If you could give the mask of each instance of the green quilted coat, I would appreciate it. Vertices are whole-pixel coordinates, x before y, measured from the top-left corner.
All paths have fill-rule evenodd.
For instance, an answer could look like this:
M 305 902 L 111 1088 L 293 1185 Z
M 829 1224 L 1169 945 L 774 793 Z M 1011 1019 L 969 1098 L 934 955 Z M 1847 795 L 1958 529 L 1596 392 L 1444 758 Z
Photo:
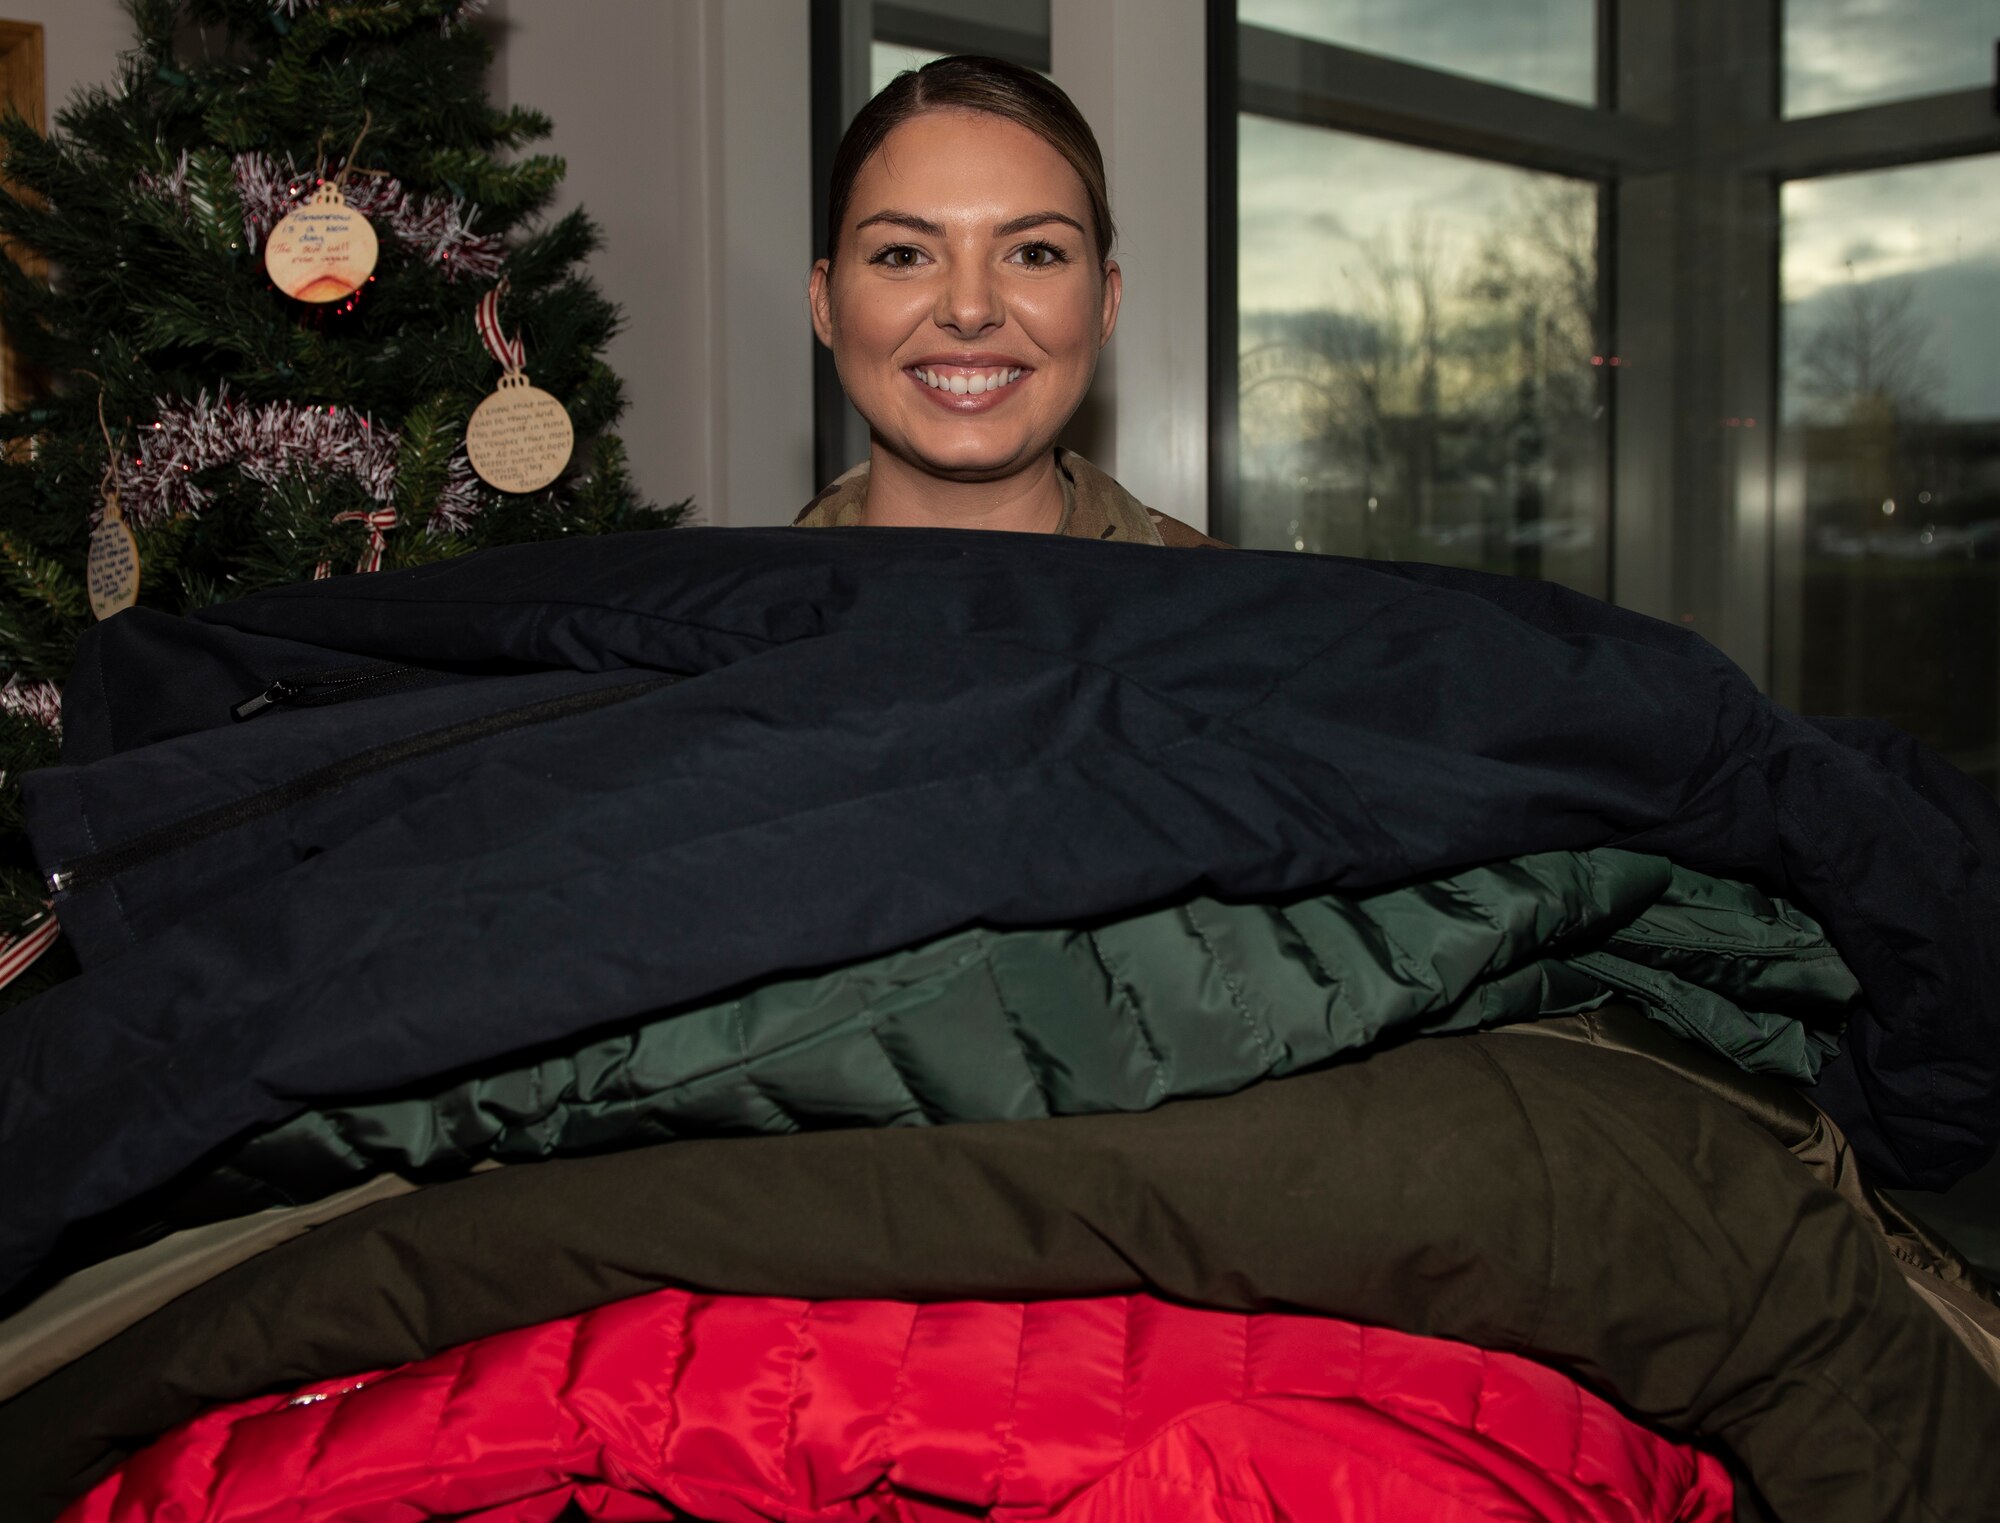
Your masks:
M 1810 918 L 1744 885 L 1702 878 L 1650 856 L 1606 849 L 1540 854 L 1364 896 L 1316 896 L 1285 904 L 1227 904 L 1203 898 L 1089 927 L 1003 933 L 975 928 L 848 968 L 775 982 L 603 1036 L 577 1050 L 547 1053 L 397 1097 L 314 1109 L 240 1146 L 207 1187 L 234 1204 L 313 1198 L 377 1172 L 456 1173 L 479 1163 L 619 1148 L 687 1136 L 1019 1118 L 1148 1109 L 1170 1098 L 1227 1093 L 1388 1042 L 1576 1011 L 1625 996 L 1680 1034 L 1753 1069 L 1810 1081 L 1859 993 L 1854 979 Z

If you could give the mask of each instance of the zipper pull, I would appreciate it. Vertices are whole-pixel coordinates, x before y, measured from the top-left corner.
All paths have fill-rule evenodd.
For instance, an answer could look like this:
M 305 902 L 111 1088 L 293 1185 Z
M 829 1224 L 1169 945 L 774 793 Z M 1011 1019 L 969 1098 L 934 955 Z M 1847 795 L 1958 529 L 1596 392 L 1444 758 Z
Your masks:
M 263 691 L 234 706 L 231 711 L 234 719 L 238 721 L 249 719 L 267 708 L 288 700 L 298 694 L 302 690 L 280 678 Z

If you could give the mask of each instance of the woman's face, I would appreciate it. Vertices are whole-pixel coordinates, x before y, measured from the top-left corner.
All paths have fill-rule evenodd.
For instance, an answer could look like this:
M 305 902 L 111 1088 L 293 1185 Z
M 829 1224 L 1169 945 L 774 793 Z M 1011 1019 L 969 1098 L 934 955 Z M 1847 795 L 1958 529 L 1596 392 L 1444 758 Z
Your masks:
M 1096 259 L 1085 185 L 1063 157 L 1035 133 L 1005 118 L 962 110 L 939 110 L 911 119 L 894 129 L 857 175 L 832 267 L 821 259 L 812 272 L 810 294 L 815 332 L 833 351 L 842 386 L 881 444 L 928 474 L 966 482 L 1014 475 L 1048 451 L 1089 387 L 1100 349 L 1112 334 L 1122 289 L 1117 265 Z

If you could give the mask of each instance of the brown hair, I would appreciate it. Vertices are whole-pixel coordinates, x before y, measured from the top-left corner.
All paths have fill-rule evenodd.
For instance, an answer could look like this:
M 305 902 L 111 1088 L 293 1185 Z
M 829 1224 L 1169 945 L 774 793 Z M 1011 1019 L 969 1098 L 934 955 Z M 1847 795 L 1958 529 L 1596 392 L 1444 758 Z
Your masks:
M 859 172 L 895 128 L 920 115 L 940 109 L 970 110 L 1000 116 L 1027 128 L 1054 148 L 1078 174 L 1085 188 L 1100 262 L 1109 256 L 1115 234 L 1102 155 L 1093 132 L 1070 98 L 1057 86 L 1037 72 L 998 58 L 957 54 L 932 61 L 917 70 L 900 73 L 859 111 L 841 140 L 832 165 L 829 195 L 827 259 L 834 262 L 843 222 Z

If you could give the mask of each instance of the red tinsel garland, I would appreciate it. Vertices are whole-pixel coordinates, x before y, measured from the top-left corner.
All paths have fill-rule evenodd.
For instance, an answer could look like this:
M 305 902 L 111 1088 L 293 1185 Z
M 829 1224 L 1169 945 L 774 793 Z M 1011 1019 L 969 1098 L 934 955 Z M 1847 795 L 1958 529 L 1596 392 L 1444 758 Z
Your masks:
M 59 738 L 61 732 L 61 690 L 54 682 L 46 680 L 23 681 L 16 675 L 10 677 L 0 689 L 0 712 L 30 719 L 42 725 Z
M 340 474 L 354 478 L 369 498 L 385 505 L 393 499 L 400 447 L 399 433 L 351 409 L 278 402 L 250 405 L 233 402 L 224 387 L 212 403 L 205 391 L 194 400 L 162 399 L 156 403 L 155 422 L 138 430 L 138 454 L 119 457 L 117 480 L 120 507 L 133 527 L 143 529 L 184 513 L 198 513 L 212 498 L 194 479 L 199 472 L 218 466 L 232 466 L 261 485 L 274 486 L 287 476 Z M 468 526 L 485 504 L 475 476 L 462 454 L 453 454 L 442 489 L 426 522 L 432 532 L 458 532 Z
M 394 176 L 355 173 L 341 187 L 349 203 L 377 227 L 443 270 L 448 281 L 464 278 L 491 279 L 502 270 L 506 252 L 502 240 L 471 231 L 478 208 L 458 197 L 412 196 Z M 339 163 L 327 165 L 321 174 L 302 173 L 262 152 L 251 152 L 232 156 L 233 179 L 243 210 L 243 234 L 247 249 L 254 254 L 273 227 L 323 181 L 339 172 Z M 183 149 L 170 172 L 139 175 L 138 188 L 187 209 L 192 205 L 193 189 L 189 183 L 190 155 Z

